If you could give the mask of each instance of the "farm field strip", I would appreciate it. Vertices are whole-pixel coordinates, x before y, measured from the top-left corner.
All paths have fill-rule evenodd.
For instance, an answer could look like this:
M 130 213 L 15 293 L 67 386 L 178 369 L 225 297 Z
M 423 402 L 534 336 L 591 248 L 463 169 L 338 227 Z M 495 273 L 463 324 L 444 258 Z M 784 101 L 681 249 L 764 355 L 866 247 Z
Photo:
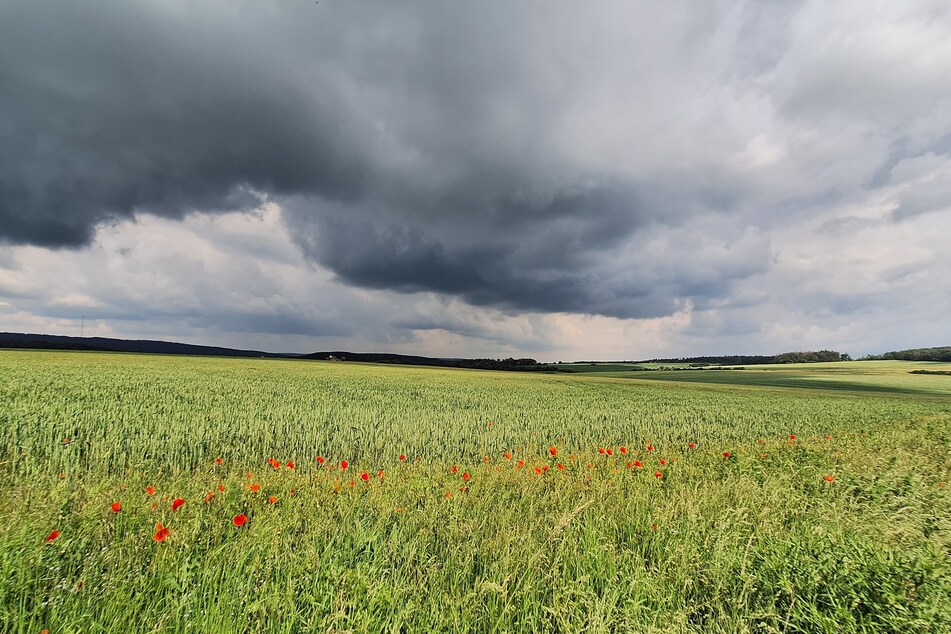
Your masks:
M 951 398 L 869 393 L 761 389 L 617 379 L 271 360 L 189 358 L 79 353 L 0 351 L 0 507 L 11 521 L 0 524 L 0 628 L 4 631 L 112 631 L 123 623 L 128 631 L 425 631 L 938 631 L 951 626 L 951 496 Z M 903 386 L 902 366 L 881 367 L 880 386 Z

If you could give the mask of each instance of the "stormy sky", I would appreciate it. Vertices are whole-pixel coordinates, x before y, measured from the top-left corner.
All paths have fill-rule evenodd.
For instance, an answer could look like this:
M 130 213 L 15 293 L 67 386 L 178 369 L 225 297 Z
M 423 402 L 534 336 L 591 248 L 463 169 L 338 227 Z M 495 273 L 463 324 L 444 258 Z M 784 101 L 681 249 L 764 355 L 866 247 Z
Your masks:
M 539 1 L 393 2 L 386 0 L 85 0 L 7 0 L 0 4 L 0 330 L 163 339 L 281 351 L 329 350 L 398 351 L 441 356 L 532 356 L 542 360 L 619 359 L 832 348 L 855 355 L 951 343 L 951 5 L 946 0 L 802 2 Z

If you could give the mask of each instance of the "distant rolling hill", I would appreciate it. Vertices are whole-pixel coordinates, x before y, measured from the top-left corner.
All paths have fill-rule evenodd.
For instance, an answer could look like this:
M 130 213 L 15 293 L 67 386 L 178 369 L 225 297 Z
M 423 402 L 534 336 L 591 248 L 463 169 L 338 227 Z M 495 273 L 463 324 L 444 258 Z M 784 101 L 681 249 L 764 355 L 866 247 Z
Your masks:
M 2 332 L 0 336 L 0 348 L 18 348 L 102 351 L 138 353 L 169 354 L 207 356 L 288 358 L 301 355 L 270 353 L 266 352 L 153 340 L 129 340 L 99 337 L 78 337 L 54 335 Z

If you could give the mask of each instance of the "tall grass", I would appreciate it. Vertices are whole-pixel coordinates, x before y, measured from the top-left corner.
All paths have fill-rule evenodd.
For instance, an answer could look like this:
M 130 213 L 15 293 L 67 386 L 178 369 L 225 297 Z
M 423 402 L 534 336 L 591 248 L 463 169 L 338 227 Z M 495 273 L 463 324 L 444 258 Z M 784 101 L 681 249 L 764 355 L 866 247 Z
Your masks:
M 614 379 L 261 360 L 232 360 L 17 351 L 0 353 L 0 575 L 0 630 L 14 632 L 116 632 L 536 631 L 733 632 L 948 631 L 951 627 L 951 457 L 951 400 L 644 382 Z M 167 542 L 152 539 L 157 521 L 171 529 Z M 239 529 L 231 519 L 240 512 L 250 519 Z M 174 497 L 186 502 L 172 512 Z

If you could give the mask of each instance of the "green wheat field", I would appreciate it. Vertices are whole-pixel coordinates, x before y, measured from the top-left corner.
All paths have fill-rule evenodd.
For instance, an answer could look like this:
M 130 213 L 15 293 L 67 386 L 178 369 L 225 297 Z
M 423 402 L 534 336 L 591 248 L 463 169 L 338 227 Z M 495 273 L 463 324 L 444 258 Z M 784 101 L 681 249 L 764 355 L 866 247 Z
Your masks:
M 196 358 L 53 351 L 0 351 L 0 631 L 32 634 L 74 632 L 949 632 L 951 622 L 951 375 L 908 374 L 913 369 L 949 370 L 949 363 L 861 362 L 721 370 L 527 374 L 283 360 Z

